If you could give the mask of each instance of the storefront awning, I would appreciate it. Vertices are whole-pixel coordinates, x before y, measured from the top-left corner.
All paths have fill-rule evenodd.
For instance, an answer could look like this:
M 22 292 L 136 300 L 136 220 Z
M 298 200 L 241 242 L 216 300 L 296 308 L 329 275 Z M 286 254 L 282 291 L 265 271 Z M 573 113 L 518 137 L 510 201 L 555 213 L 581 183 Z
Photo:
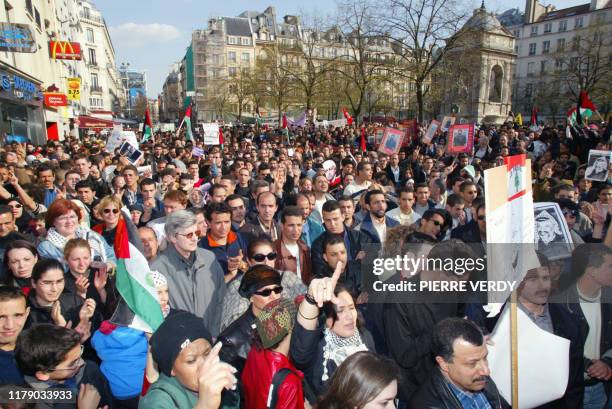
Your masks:
M 94 129 L 109 128 L 113 128 L 113 121 L 97 118 L 90 116 L 84 115 L 80 115 L 78 121 L 79 122 L 78 127 L 82 129 Z

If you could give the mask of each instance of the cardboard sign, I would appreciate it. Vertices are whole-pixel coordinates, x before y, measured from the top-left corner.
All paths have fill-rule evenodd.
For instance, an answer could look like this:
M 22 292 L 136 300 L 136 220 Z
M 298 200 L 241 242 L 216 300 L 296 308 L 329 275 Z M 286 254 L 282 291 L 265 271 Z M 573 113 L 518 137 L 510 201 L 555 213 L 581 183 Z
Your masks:
M 122 144 L 119 150 L 119 154 L 126 157 L 130 163 L 134 165 L 138 162 L 143 155 L 143 152 L 139 150 L 137 146 L 133 145 L 127 140 L 122 143 Z
M 204 143 L 206 145 L 220 145 L 219 130 L 219 125 L 216 123 L 201 123 L 203 129 Z
M 610 163 L 612 162 L 612 151 L 592 150 L 589 150 L 588 163 L 585 173 L 585 179 L 601 182 L 605 182 L 608 180 L 609 176 Z
M 388 127 L 384 131 L 383 139 L 378 149 L 379 152 L 384 153 L 388 155 L 392 155 L 399 152 L 400 148 L 405 137 L 405 132 L 401 130 Z
M 202 148 L 195 146 L 194 146 L 192 150 L 192 155 L 195 157 L 200 157 L 204 155 L 204 151 Z
M 424 136 L 423 137 L 422 142 L 429 145 L 436 134 L 441 124 L 440 122 L 436 120 L 432 120 Z
M 451 126 L 455 124 L 456 118 L 457 117 L 451 116 L 445 116 L 442 121 L 442 125 L 440 129 L 444 132 L 447 132 L 450 128 Z
M 474 141 L 474 124 L 462 124 L 460 125 L 453 125 L 449 128 L 447 143 L 447 153 L 466 153 L 470 154 L 472 152 Z

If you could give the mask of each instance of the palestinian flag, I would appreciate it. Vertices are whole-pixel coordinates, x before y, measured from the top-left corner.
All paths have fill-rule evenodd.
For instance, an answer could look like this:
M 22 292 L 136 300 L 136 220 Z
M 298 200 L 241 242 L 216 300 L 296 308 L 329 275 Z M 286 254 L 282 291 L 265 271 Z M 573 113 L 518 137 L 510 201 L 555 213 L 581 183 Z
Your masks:
M 186 140 L 188 141 L 192 141 L 194 140 L 192 131 L 191 122 L 192 107 L 191 104 L 186 108 L 185 114 L 183 120 L 185 122 L 186 130 Z
M 287 129 L 288 127 L 288 123 L 286 113 L 283 113 L 282 120 L 282 127 L 283 129 Z
M 149 332 L 155 331 L 164 320 L 152 275 L 145 257 L 130 241 L 126 221 L 120 218 L 116 231 L 114 249 L 117 260 L 116 287 L 123 299 L 120 303 L 111 320 L 114 324 L 133 327 Z M 102 226 L 94 226 L 94 230 Z
M 145 142 L 149 140 L 152 136 L 152 124 L 150 116 L 149 108 L 147 107 L 145 111 L 145 114 L 143 122 L 143 133 L 141 142 Z
M 224 145 L 224 137 L 222 128 L 220 125 L 219 130 L 219 144 L 221 148 L 222 152 L 223 151 Z
M 537 126 L 538 118 L 537 119 L 538 109 L 534 106 L 532 109 L 531 117 L 530 121 L 530 125 L 533 126 Z

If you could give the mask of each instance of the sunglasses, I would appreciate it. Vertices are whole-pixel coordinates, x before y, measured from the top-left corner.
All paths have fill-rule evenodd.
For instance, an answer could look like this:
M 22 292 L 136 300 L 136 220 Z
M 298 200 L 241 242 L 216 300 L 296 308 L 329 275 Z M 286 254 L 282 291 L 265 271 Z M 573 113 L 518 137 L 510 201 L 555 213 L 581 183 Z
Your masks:
M 257 254 L 253 255 L 252 259 L 258 262 L 263 262 L 266 258 L 271 261 L 275 260 L 277 256 L 278 255 L 274 252 L 271 252 L 266 255 L 262 254 Z
M 112 212 L 113 214 L 117 214 L 119 213 L 119 209 L 113 208 L 115 209 L 103 209 L 103 213 L 106 214 L 110 214 Z
M 195 235 L 197 238 L 198 234 L 198 231 L 194 231 L 196 232 L 191 232 L 186 234 L 176 233 L 179 235 L 184 237 L 188 239 L 192 239 Z
M 257 295 L 259 295 L 263 297 L 267 297 L 271 295 L 272 293 L 277 294 L 277 295 L 282 293 L 283 289 L 283 287 L 282 286 L 278 286 L 270 289 L 267 289 L 256 292 L 254 293 Z
M 443 221 L 442 223 L 436 220 L 431 220 L 434 224 L 435 226 L 440 227 L 444 225 Z

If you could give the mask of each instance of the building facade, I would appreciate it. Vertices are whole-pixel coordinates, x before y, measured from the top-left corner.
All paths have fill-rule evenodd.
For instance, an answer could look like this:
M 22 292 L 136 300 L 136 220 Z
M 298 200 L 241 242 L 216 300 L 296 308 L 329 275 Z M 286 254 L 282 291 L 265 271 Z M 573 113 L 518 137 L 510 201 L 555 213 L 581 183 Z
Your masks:
M 147 83 L 146 76 L 146 72 L 131 68 L 129 63 L 122 63 L 118 70 L 120 80 L 125 97 L 125 105 L 123 111 L 124 117 L 133 120 L 139 121 L 143 119 L 136 116 L 137 106 L 146 104 L 147 93 L 146 89 Z
M 586 88 L 596 104 L 609 104 L 609 98 L 600 98 L 600 94 L 609 94 L 610 78 L 610 40 L 612 33 L 612 3 L 608 0 L 593 0 L 589 3 L 558 10 L 553 6 L 543 6 L 538 0 L 527 0 L 522 21 L 515 19 L 501 19 L 517 39 L 515 49 L 517 60 L 513 88 L 513 109 L 518 112 L 529 112 L 535 107 L 539 112 L 539 118 L 553 122 L 562 122 L 568 109 L 576 103 L 576 99 L 581 87 Z M 595 82 L 590 79 L 595 70 L 607 70 L 608 75 Z

